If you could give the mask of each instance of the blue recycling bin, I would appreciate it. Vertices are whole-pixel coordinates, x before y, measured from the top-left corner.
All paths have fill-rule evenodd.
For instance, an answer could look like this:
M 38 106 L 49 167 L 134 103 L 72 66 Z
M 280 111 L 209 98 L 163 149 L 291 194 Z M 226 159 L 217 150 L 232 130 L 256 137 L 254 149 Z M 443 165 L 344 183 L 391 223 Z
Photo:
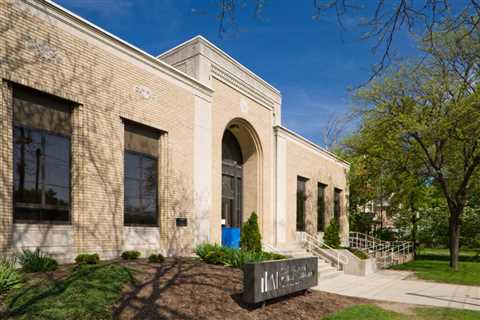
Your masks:
M 222 226 L 222 246 L 239 249 L 240 247 L 240 228 L 236 227 L 230 227 Z

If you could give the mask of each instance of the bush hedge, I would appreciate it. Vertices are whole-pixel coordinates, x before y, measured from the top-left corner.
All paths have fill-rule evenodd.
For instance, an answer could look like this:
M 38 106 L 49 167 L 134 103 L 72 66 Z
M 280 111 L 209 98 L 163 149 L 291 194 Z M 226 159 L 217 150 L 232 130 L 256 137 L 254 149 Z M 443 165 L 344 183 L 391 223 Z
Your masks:
M 165 259 L 163 255 L 161 254 L 151 254 L 148 259 L 149 262 L 152 263 L 161 263 L 165 262 Z
M 141 254 L 139 251 L 135 251 L 134 250 L 130 251 L 124 251 L 121 255 L 121 257 L 125 260 L 135 260 L 139 258 Z
M 95 253 L 93 254 L 79 254 L 75 259 L 76 263 L 79 264 L 98 264 L 100 260 L 99 255 Z
M 35 251 L 25 250 L 18 256 L 18 261 L 21 266 L 23 271 L 28 273 L 35 272 L 40 272 L 51 271 L 55 270 L 58 266 L 58 262 L 54 259 L 43 253 L 37 248 Z
M 360 259 L 364 260 L 369 258 L 368 254 L 363 251 L 362 251 L 358 249 L 349 248 L 348 250 L 351 252 Z
M 268 260 L 276 260 L 285 259 L 286 257 L 279 254 L 261 251 L 249 251 L 223 247 L 216 244 L 211 244 L 208 243 L 197 246 L 195 252 L 204 262 L 211 264 L 215 264 L 238 268 L 242 268 L 245 263 L 265 261 Z

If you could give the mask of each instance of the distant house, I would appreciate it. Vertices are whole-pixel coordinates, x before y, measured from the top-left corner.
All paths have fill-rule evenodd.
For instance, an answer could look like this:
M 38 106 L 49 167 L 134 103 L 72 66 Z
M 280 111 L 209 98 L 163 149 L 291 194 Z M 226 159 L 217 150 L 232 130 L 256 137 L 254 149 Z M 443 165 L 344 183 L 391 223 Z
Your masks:
M 281 119 L 282 101 L 279 91 L 200 35 L 155 58 L 50 1 L 28 0 L 24 1 L 1 1 L 0 6 L 0 134 L 0 248 L 3 254 L 38 247 L 64 261 L 70 261 L 80 252 L 98 252 L 103 259 L 116 258 L 122 250 L 135 249 L 143 253 L 162 252 L 169 255 L 190 254 L 194 245 L 206 241 L 222 243 L 222 228 L 238 228 L 253 211 L 257 211 L 263 241 L 273 246 L 296 241 L 301 233 L 317 234 L 333 217 L 339 221 L 343 242 L 348 243 L 347 195 L 347 175 L 349 164 L 283 126 Z

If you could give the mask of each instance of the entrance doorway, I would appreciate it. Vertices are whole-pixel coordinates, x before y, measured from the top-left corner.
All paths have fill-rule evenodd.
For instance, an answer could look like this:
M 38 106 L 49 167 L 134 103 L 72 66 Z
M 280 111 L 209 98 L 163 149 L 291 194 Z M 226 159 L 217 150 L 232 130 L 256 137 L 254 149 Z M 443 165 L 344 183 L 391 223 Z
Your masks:
M 222 142 L 222 224 L 228 227 L 240 227 L 242 222 L 242 196 L 243 160 L 239 143 L 233 134 L 227 130 L 224 135 Z
M 222 140 L 222 204 L 221 208 L 222 228 L 222 245 L 232 247 L 238 247 L 240 238 L 240 229 L 243 217 L 242 215 L 243 207 L 242 203 L 243 197 L 243 158 L 239 142 L 231 131 L 226 130 Z

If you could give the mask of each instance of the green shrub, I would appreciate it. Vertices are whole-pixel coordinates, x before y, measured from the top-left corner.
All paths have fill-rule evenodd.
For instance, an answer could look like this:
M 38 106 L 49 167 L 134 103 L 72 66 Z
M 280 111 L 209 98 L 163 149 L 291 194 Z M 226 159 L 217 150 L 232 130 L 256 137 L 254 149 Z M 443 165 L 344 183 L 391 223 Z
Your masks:
M 18 288 L 21 284 L 22 280 L 20 273 L 16 270 L 15 265 L 15 260 L 10 260 L 6 258 L 0 258 L 0 294 L 4 293 L 10 289 L 14 288 Z
M 75 259 L 76 263 L 81 264 L 98 264 L 100 260 L 99 255 L 95 253 L 93 254 L 79 254 Z
M 42 272 L 51 271 L 55 270 L 58 266 L 58 262 L 54 259 L 43 253 L 37 248 L 35 251 L 25 250 L 18 256 L 18 261 L 21 266 L 23 271 L 28 273 L 35 272 Z
M 261 240 L 261 236 L 258 225 L 258 215 L 253 211 L 250 217 L 242 226 L 241 231 L 240 248 L 245 251 L 261 252 L 262 250 Z
M 148 259 L 149 262 L 152 263 L 161 263 L 165 262 L 165 259 L 163 255 L 161 254 L 151 254 Z
M 348 250 L 354 254 L 354 255 L 360 259 L 364 260 L 369 258 L 368 254 L 363 251 L 362 251 L 358 249 L 348 248 Z
M 269 252 L 263 252 L 263 255 L 264 253 L 266 259 L 264 260 L 280 260 L 287 259 L 287 257 L 281 254 Z
M 324 238 L 324 243 L 333 248 L 339 248 L 341 243 L 340 240 L 339 231 L 339 227 L 335 219 L 331 219 L 331 220 L 325 231 Z
M 135 251 L 134 250 L 130 251 L 124 251 L 121 255 L 121 257 L 125 260 L 135 260 L 139 258 L 141 254 L 139 251 Z
M 223 247 L 216 245 L 206 243 L 196 247 L 195 252 L 204 262 L 211 264 L 216 264 L 238 268 L 243 268 L 244 264 L 254 262 L 258 262 L 268 260 L 274 260 L 285 259 L 286 257 L 282 255 L 274 253 L 259 251 L 249 251 Z
M 223 250 L 221 251 L 209 251 L 203 259 L 206 263 L 211 264 L 223 264 L 223 265 L 227 264 L 229 259 L 228 258 Z
M 203 260 L 209 252 L 214 251 L 221 250 L 222 247 L 217 244 L 204 243 L 199 245 L 195 248 L 195 251 L 196 255 L 200 257 Z

